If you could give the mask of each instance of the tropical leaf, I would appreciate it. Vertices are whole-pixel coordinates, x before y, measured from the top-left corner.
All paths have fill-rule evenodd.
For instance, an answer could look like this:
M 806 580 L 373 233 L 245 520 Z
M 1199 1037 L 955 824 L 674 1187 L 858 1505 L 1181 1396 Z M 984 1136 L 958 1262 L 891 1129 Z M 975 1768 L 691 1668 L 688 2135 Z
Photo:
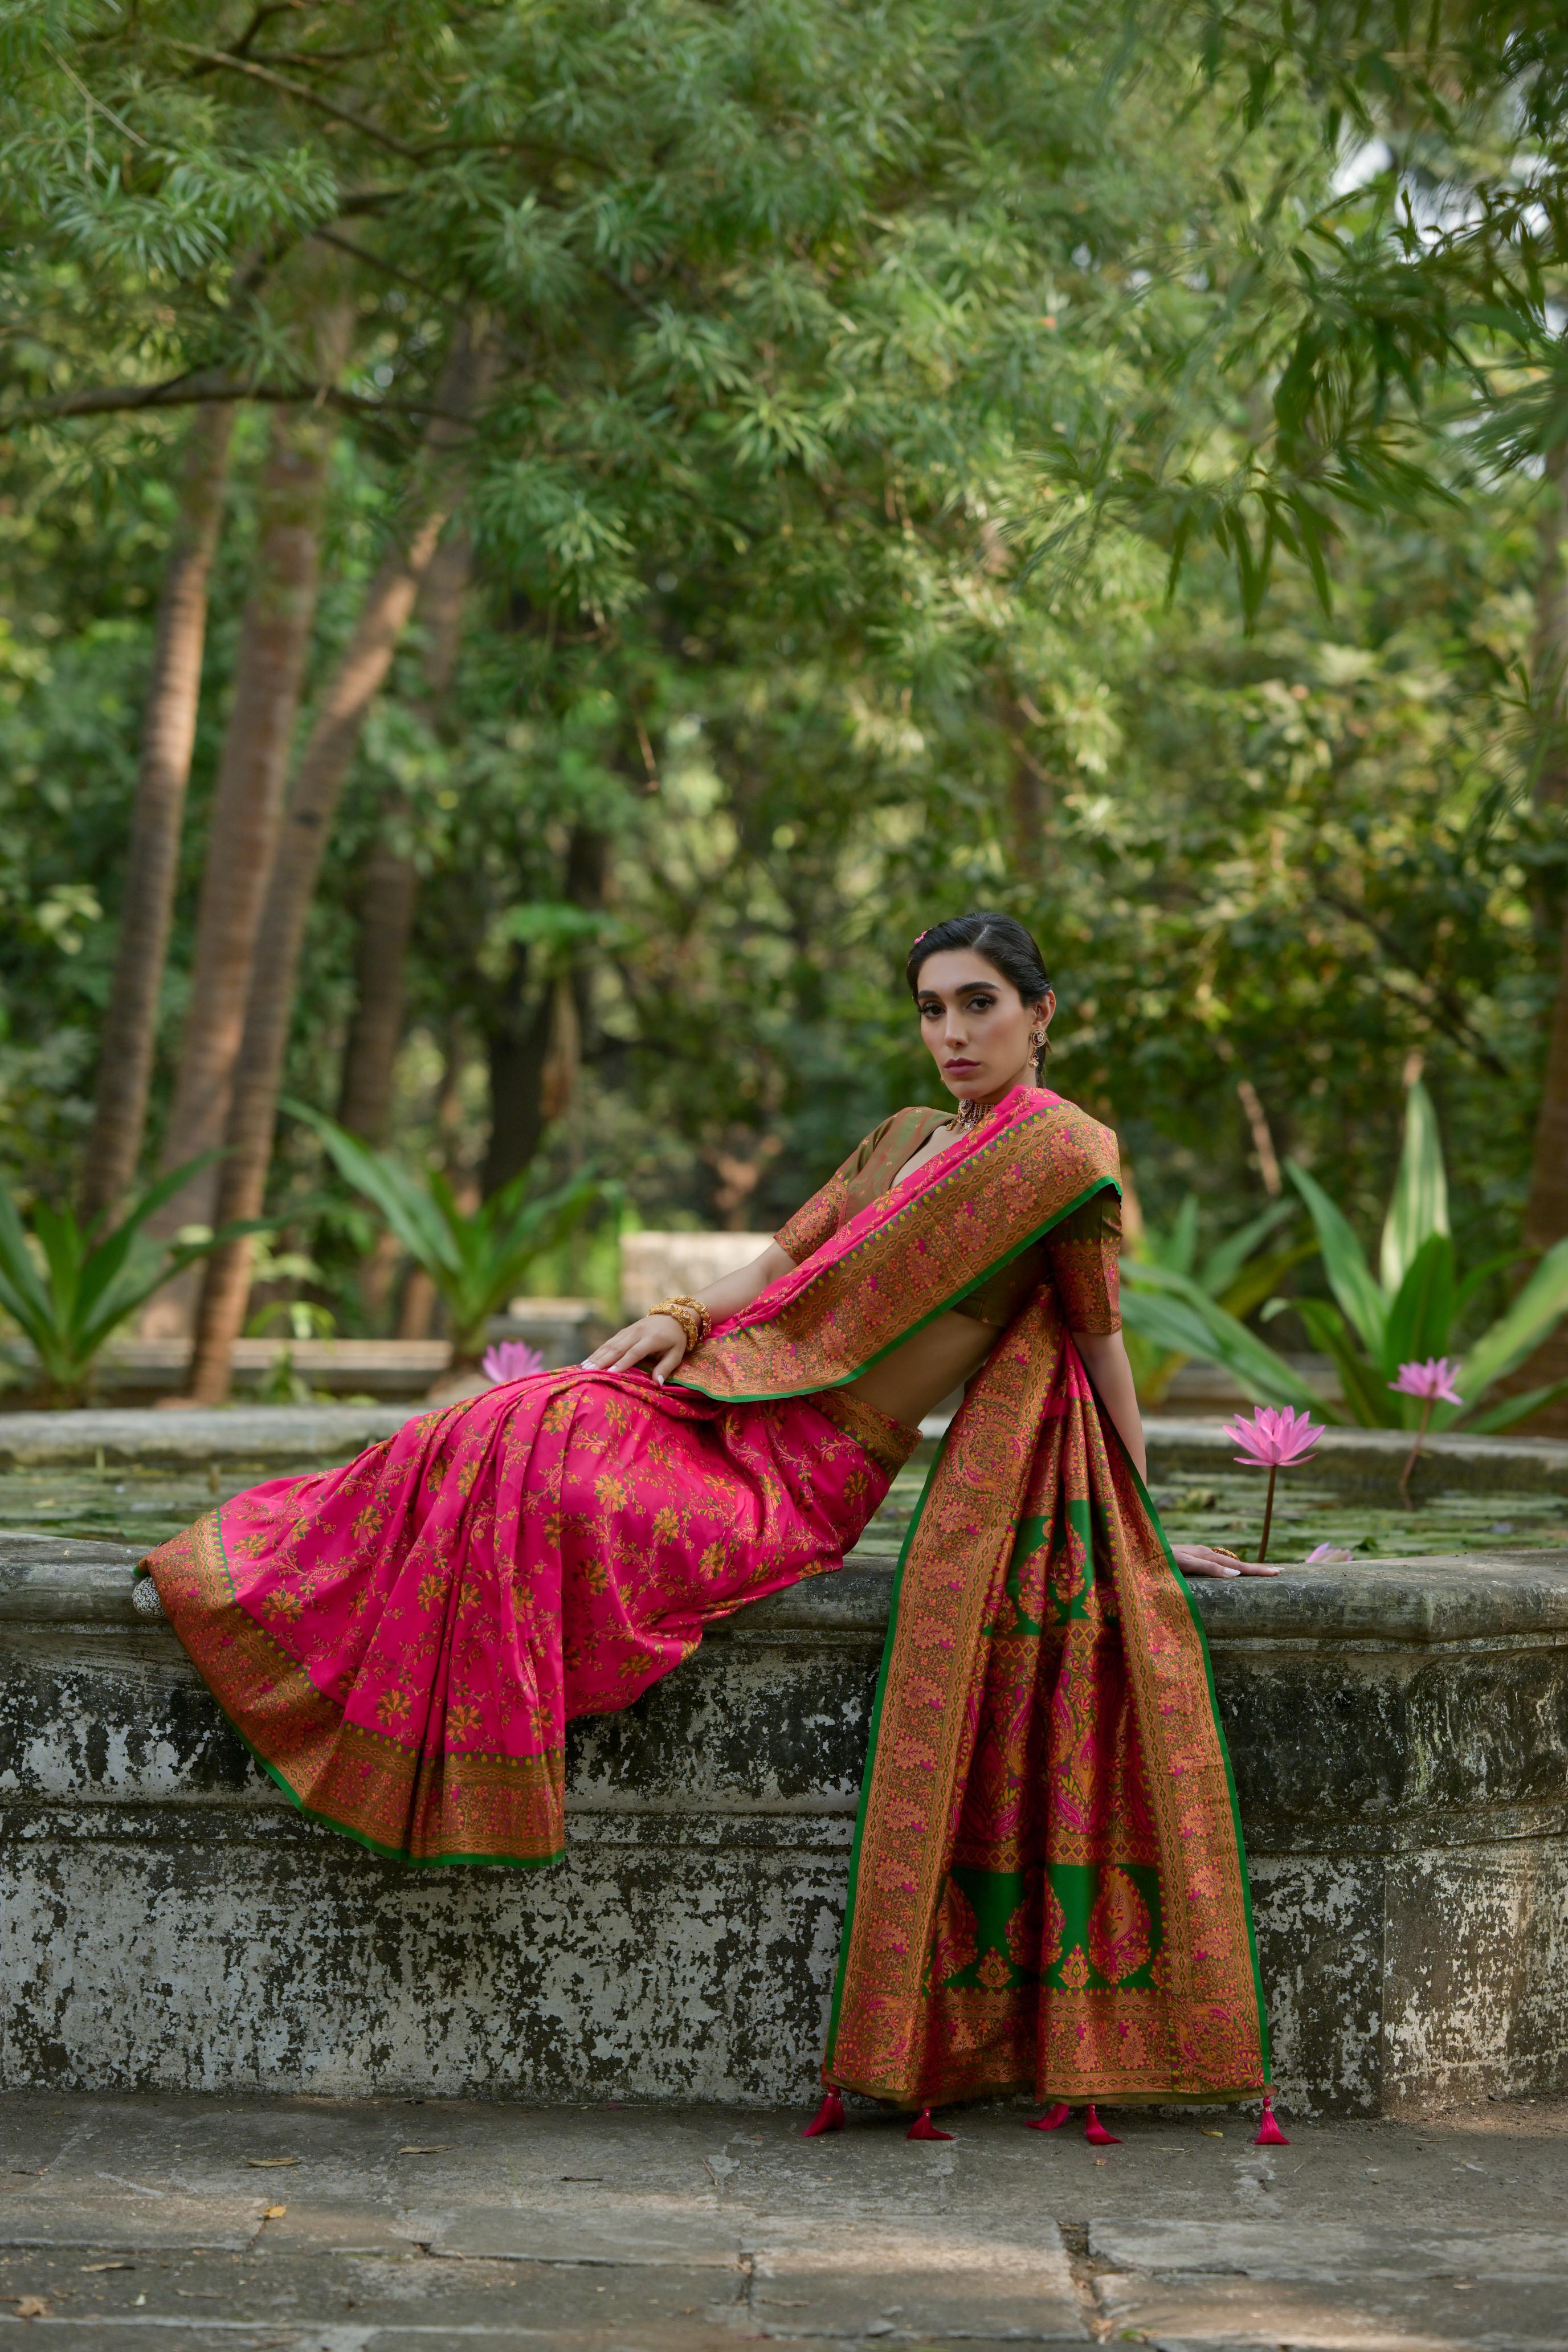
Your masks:
M 94 1360 L 114 1331 L 181 1270 L 241 1234 L 266 1229 L 262 1220 L 232 1223 L 196 1244 L 151 1241 L 141 1230 L 149 1216 L 216 1155 L 208 1153 L 174 1170 L 133 1201 L 119 1222 L 104 1233 L 100 1220 L 84 1229 L 69 1207 L 57 1211 L 41 1202 L 33 1208 L 31 1241 L 8 1193 L 0 1186 L 0 1303 L 29 1340 L 49 1387 L 62 1400 L 75 1399 L 85 1390 Z
M 1404 1362 L 1447 1355 L 1455 1310 L 1455 1256 L 1452 1242 L 1446 1231 L 1430 1234 L 1410 1260 L 1389 1307 L 1380 1366 L 1385 1379 L 1392 1379 Z
M 1381 1362 L 1388 1301 L 1373 1276 L 1361 1244 L 1342 1213 L 1313 1178 L 1294 1160 L 1288 1160 L 1285 1171 L 1305 1202 L 1315 1228 L 1326 1275 L 1342 1312 L 1373 1360 Z
M 1547 1384 L 1508 1398 L 1474 1416 L 1460 1415 L 1458 1423 L 1468 1435 L 1496 1433 L 1515 1424 L 1568 1394 L 1568 1379 Z
M 1529 1357 L 1568 1311 L 1568 1239 L 1562 1240 L 1545 1254 L 1510 1307 L 1465 1354 L 1457 1382 L 1468 1406 L 1475 1404 L 1489 1388 Z
M 489 1320 L 520 1288 L 532 1262 L 563 1241 L 587 1214 L 618 1196 L 619 1188 L 588 1171 L 550 1194 L 532 1193 L 532 1173 L 527 1170 L 472 1212 L 464 1211 L 445 1175 L 435 1171 L 426 1187 L 387 1155 L 370 1149 L 322 1113 L 290 1098 L 281 1106 L 317 1133 L 345 1181 L 373 1203 L 400 1244 L 430 1277 L 448 1312 L 455 1358 L 461 1362 L 476 1356 Z
M 1379 1265 L 1383 1288 L 1390 1297 L 1397 1293 L 1415 1255 L 1433 1236 L 1449 1234 L 1446 1171 L 1435 1108 L 1424 1085 L 1417 1079 L 1407 1089 L 1401 1159 L 1382 1234 Z
M 1250 1329 L 1210 1298 L 1192 1277 L 1143 1261 L 1127 1260 L 1121 1265 L 1123 1320 L 1148 1339 L 1217 1364 L 1232 1373 L 1248 1395 L 1260 1402 L 1322 1410 L 1321 1399 L 1292 1368 Z
M 1245 1223 L 1211 1251 L 1197 1272 L 1198 1283 L 1210 1296 L 1221 1299 L 1262 1244 L 1279 1225 L 1298 1213 L 1294 1202 L 1282 1200 L 1272 1202 L 1258 1215 Z M 1224 1300 L 1233 1312 L 1243 1313 L 1228 1297 Z M 1195 1195 L 1188 1194 L 1188 1199 L 1195 1203 Z M 1184 1270 L 1193 1270 L 1190 1259 Z
M 1330 1356 L 1338 1370 L 1345 1403 L 1353 1420 L 1362 1426 L 1405 1426 L 1403 1400 L 1390 1392 L 1378 1367 L 1373 1366 L 1354 1346 L 1344 1318 L 1337 1307 L 1323 1299 L 1302 1298 L 1283 1302 L 1299 1315 L 1315 1349 Z

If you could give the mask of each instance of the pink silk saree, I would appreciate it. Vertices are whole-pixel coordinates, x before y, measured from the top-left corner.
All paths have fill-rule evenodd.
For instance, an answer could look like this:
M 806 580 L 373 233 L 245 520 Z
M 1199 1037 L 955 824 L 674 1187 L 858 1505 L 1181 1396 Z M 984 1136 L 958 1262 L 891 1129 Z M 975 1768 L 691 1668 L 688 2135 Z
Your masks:
M 381 1852 L 412 1862 L 547 1862 L 563 1846 L 563 1725 L 572 1715 L 622 1707 L 697 1647 L 703 1627 L 748 1601 L 840 1565 L 914 1439 L 844 1391 L 846 1385 L 1118 1177 L 1115 1138 L 1049 1091 L 1019 1087 L 975 1130 L 867 1208 L 689 1356 L 666 1390 L 641 1374 L 544 1373 L 416 1421 L 341 1471 L 257 1487 L 211 1513 L 150 1557 L 163 1604 L 213 1692 L 270 1773 L 306 1811 Z M 866 1773 L 825 2071 L 828 2081 L 912 2105 L 1021 2087 L 1052 2098 L 1244 2097 L 1267 2081 L 1267 2045 L 1238 1821 L 1201 1629 L 1142 1486 L 1096 1402 L 1047 1281 L 1006 1328 L 956 1414 L 900 1558 Z
M 914 1441 L 879 1413 L 800 1399 L 733 1409 L 653 1381 L 646 1373 L 597 1374 L 574 1367 L 518 1381 L 412 1422 L 342 1469 L 265 1483 L 227 1501 L 161 1547 L 144 1563 L 174 1626 L 213 1693 L 269 1775 L 306 1812 L 384 1854 L 407 1863 L 546 1864 L 564 1845 L 564 1724 L 574 1716 L 622 1709 L 697 1648 L 703 1630 L 748 1601 L 840 1566 Z

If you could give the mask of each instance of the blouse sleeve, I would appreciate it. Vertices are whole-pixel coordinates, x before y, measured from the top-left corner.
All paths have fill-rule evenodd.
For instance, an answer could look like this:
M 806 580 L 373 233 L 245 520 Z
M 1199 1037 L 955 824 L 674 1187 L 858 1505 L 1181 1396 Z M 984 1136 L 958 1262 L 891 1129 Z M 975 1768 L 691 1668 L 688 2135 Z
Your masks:
M 859 1174 L 892 1122 L 886 1121 L 860 1142 L 825 1186 L 803 1204 L 773 1238 L 799 1265 L 828 1241 L 847 1218 L 849 1187 L 854 1178 Z
M 1107 1335 L 1121 1328 L 1119 1297 L 1119 1262 L 1121 1234 L 1121 1201 L 1116 1192 L 1108 1185 L 1056 1225 L 1045 1238 L 1044 1244 L 1068 1329 Z

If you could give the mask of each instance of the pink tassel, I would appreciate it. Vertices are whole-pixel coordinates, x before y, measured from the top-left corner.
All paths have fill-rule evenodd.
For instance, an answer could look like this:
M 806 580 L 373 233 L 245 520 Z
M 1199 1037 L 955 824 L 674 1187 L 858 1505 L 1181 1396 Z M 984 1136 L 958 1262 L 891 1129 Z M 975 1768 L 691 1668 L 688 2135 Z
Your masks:
M 1029 2121 L 1026 2127 L 1044 2132 L 1053 2131 L 1062 2126 L 1069 2118 L 1070 2109 L 1066 2101 L 1058 2101 L 1053 2105 L 1043 2117 Z
M 1089 2144 L 1098 2146 L 1117 2145 L 1121 2144 L 1119 2138 L 1105 2129 L 1099 2120 L 1095 2105 L 1091 2102 L 1087 2110 L 1085 2138 Z
M 841 2094 L 838 2088 L 829 2086 L 816 2116 L 805 2129 L 801 2137 L 809 2138 L 845 2129 L 846 2124 Z
M 1274 2116 L 1271 2093 L 1266 2093 L 1263 2099 L 1263 2109 L 1260 2126 L 1253 2144 L 1257 2146 L 1287 2146 L 1290 2143 L 1280 2128 Z
M 953 2136 L 935 2126 L 931 2119 L 931 2108 L 923 2109 L 910 2128 L 906 2136 L 909 2140 L 930 2141 L 950 2141 Z

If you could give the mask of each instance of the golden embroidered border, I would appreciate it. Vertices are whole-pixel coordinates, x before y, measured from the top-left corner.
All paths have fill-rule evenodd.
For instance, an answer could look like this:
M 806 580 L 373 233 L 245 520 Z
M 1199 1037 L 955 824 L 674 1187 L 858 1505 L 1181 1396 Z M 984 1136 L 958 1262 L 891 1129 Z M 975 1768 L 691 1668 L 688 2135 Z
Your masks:
M 855 1378 L 984 1279 L 1093 1191 L 1119 1178 L 1117 1139 L 1072 1104 L 1059 1102 L 975 1145 L 931 1189 L 893 1210 L 879 1226 L 826 1267 L 767 1323 L 713 1338 L 687 1358 L 674 1380 L 716 1400 L 736 1402 L 825 1391 Z
M 1000 1601 L 1037 1436 L 1059 1449 L 1065 1433 L 1040 1424 L 1068 1344 L 1053 1297 L 1043 1290 L 1010 1328 L 968 1394 L 906 1546 L 865 1786 L 826 2071 L 834 2082 L 906 2104 L 1017 2086 L 1076 2097 L 1240 2095 L 1264 2083 L 1266 2039 L 1229 1776 L 1210 1691 L 1202 1636 L 1126 1465 L 1114 1473 L 1094 1404 L 1070 1405 L 1086 1486 L 1099 1488 L 1113 1534 L 1110 1568 L 1124 1612 L 1124 1644 L 1158 1834 L 1173 1983 L 1159 2001 L 1162 2030 L 1120 2036 L 1114 2053 L 1091 2027 L 1107 1997 L 1051 1993 L 1045 2050 L 933 2048 L 925 1973 L 969 1767 L 987 1653 L 984 1632 Z
M 808 1402 L 846 1434 L 851 1437 L 890 1479 L 905 1465 L 921 1441 L 920 1430 L 897 1422 L 847 1390 L 829 1390 L 812 1396 Z
M 223 1545 L 221 1511 L 215 1509 L 146 1559 L 169 1619 L 208 1686 L 267 1772 L 303 1811 L 387 1857 L 424 1865 L 486 1862 L 533 1868 L 558 1859 L 564 1846 L 564 1756 L 559 1748 L 530 1759 L 467 1753 L 427 1756 L 346 1721 L 340 1707 L 314 1686 L 298 1665 L 235 1600 Z

